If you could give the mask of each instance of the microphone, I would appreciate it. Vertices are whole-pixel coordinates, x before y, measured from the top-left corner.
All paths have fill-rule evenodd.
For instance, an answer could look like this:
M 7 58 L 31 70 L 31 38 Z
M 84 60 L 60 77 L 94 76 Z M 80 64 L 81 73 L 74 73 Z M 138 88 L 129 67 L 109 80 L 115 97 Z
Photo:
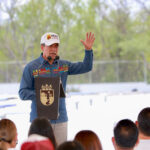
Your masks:
M 53 59 L 51 58 L 53 57 L 49 56 L 47 57 L 48 61 L 51 61 Z
M 47 57 L 48 61 L 51 61 L 53 59 L 51 58 L 53 57 L 49 56 Z M 56 56 L 54 60 L 59 60 L 59 56 Z

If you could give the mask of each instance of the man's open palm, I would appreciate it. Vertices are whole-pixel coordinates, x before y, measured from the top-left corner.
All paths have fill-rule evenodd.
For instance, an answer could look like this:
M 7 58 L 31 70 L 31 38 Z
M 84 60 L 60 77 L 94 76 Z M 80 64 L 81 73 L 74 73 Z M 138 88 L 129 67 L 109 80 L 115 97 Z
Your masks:
M 94 34 L 90 32 L 90 33 L 87 32 L 85 41 L 81 40 L 80 40 L 84 46 L 86 50 L 91 50 L 95 39 Z

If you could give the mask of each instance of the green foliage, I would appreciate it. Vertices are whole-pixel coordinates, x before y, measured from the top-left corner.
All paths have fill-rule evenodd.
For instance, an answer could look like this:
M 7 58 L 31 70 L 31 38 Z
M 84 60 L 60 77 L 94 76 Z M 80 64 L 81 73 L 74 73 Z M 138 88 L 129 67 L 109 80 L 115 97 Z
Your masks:
M 114 8 L 105 1 L 103 0 L 40 0 L 30 0 L 22 5 L 19 4 L 19 0 L 13 0 L 10 6 L 2 0 L 0 6 L 4 8 L 0 10 L 1 11 L 5 10 L 9 17 L 9 18 L 0 23 L 0 57 L 1 61 L 9 61 L 7 60 L 17 61 L 19 69 L 22 69 L 22 65 L 20 61 L 28 62 L 38 57 L 41 52 L 40 43 L 40 39 L 43 34 L 50 31 L 58 33 L 60 36 L 60 48 L 59 53 L 62 59 L 67 59 L 73 61 L 79 61 L 83 59 L 84 55 L 84 48 L 80 40 L 85 38 L 86 32 L 93 32 L 95 35 L 95 42 L 93 46 L 94 60 L 142 60 L 150 62 L 150 37 L 149 39 L 150 31 L 150 16 L 148 11 L 141 7 L 140 11 L 133 15 L 130 7 L 122 0 L 117 1 Z M 111 66 L 104 70 L 109 72 L 108 76 L 103 75 L 103 72 L 98 72 L 102 75 L 100 81 L 105 81 L 105 77 L 109 81 L 116 80 L 114 75 L 114 67 Z M 127 76 L 123 78 L 126 80 Z M 98 79 L 98 76 L 94 77 Z M 83 81 L 84 83 L 84 76 Z

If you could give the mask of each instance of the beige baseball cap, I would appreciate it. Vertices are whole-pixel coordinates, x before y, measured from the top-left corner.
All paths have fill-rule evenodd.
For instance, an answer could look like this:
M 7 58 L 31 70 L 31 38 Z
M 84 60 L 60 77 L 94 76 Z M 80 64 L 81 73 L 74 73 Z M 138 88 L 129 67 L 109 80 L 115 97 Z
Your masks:
M 49 46 L 55 43 L 59 43 L 58 44 L 60 43 L 59 37 L 56 33 L 50 32 L 48 32 L 44 34 L 41 38 L 40 44 L 46 44 L 44 45 Z

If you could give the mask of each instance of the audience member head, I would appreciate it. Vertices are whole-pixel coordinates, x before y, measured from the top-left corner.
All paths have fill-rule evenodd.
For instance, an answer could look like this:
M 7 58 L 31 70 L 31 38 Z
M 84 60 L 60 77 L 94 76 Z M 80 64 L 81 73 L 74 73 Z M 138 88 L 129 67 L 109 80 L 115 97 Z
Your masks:
M 57 150 L 84 150 L 84 147 L 77 141 L 67 141 L 63 143 L 58 146 Z
M 95 132 L 94 132 L 90 130 L 81 130 L 83 131 L 79 131 L 75 136 L 74 140 L 80 142 L 83 146 L 85 150 L 102 150 L 101 142 L 100 141 L 98 137 Z
M 37 118 L 34 120 L 33 121 L 31 124 L 31 127 L 30 125 L 28 136 L 33 135 L 31 134 L 36 134 L 49 138 L 50 140 L 53 144 L 54 148 L 56 148 L 56 141 L 53 130 L 50 123 L 48 119 L 44 117 L 40 117 L 38 118 Z
M 126 149 L 126 150 L 128 149 L 132 150 L 136 145 L 138 142 L 138 130 L 136 126 L 132 121 L 128 119 L 123 119 L 125 120 L 120 120 L 117 124 L 114 129 L 114 137 L 112 137 L 112 141 L 115 149 L 117 150 Z
M 18 141 L 17 136 L 17 129 L 13 121 L 12 121 L 8 119 L 4 119 L 0 120 L 0 150 L 7 150 L 9 148 L 15 148 Z
M 138 116 L 138 118 L 136 124 L 139 130 L 139 133 L 141 137 L 146 137 L 144 138 L 148 137 L 147 138 L 149 137 L 150 139 L 150 107 L 146 107 L 148 108 L 144 108 L 143 111 L 142 109 Z

